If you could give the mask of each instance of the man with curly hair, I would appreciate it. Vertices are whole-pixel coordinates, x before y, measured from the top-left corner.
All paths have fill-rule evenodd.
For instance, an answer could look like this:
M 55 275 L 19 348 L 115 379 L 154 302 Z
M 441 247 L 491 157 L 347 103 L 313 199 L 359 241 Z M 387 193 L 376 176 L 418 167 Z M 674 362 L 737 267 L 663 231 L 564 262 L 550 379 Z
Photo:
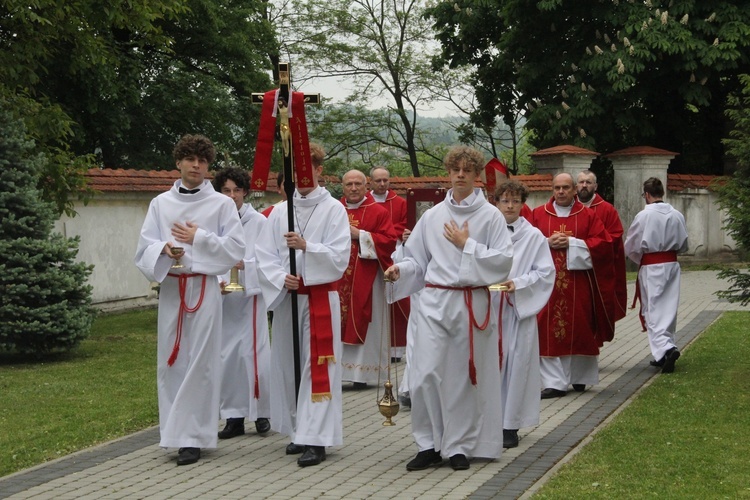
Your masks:
M 470 457 L 498 458 L 502 451 L 502 423 L 497 318 L 491 311 L 489 285 L 507 280 L 513 261 L 513 250 L 509 231 L 500 212 L 487 202 L 481 190 L 474 185 L 486 163 L 482 153 L 465 146 L 455 146 L 449 150 L 444 160 L 452 185 L 444 201 L 425 212 L 416 225 L 403 249 L 403 259 L 386 270 L 386 278 L 395 281 L 391 301 L 408 296 L 423 288 L 415 308 L 414 346 L 410 376 L 412 430 L 418 449 L 417 456 L 405 465 L 408 471 L 422 470 L 441 464 L 445 456 L 454 470 L 468 470 Z
M 220 363 L 222 308 L 218 276 L 228 272 L 245 254 L 245 240 L 235 204 L 228 197 L 216 192 L 205 178 L 210 164 L 215 159 L 215 147 L 209 139 L 201 135 L 185 135 L 175 146 L 173 155 L 181 176 L 169 190 L 153 199 L 142 227 L 134 262 L 148 280 L 160 283 L 158 325 L 157 376 L 161 446 L 165 448 L 179 448 L 177 465 L 197 463 L 201 455 L 201 448 L 217 448 L 216 426 L 219 415 Z

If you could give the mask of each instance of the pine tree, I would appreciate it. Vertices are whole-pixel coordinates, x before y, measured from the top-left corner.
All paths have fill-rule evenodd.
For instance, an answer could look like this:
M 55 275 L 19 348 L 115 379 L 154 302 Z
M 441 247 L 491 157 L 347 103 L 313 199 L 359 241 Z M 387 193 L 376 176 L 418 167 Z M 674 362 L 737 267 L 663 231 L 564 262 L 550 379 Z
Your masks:
M 32 156 L 33 142 L 27 138 L 23 122 L 13 117 L 7 102 L 0 97 L 0 170 L 2 177 L 0 185 L 0 351 L 39 355 L 70 350 L 75 347 L 88 335 L 94 316 L 94 310 L 91 305 L 91 286 L 86 282 L 94 267 L 74 260 L 78 251 L 79 240 L 52 233 L 56 214 L 52 204 L 41 199 L 37 186 L 45 161 L 44 156 Z

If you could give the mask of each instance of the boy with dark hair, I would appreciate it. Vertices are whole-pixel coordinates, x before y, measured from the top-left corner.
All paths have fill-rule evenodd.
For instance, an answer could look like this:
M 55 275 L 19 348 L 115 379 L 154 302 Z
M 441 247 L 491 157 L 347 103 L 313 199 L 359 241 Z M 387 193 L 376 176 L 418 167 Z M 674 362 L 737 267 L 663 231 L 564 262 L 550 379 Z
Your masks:
M 213 183 L 216 190 L 231 198 L 237 208 L 245 236 L 246 249 L 244 258 L 236 264 L 238 283 L 244 287 L 244 291 L 225 292 L 225 286 L 231 277 L 227 273 L 220 278 L 223 298 L 223 313 L 221 363 L 222 370 L 221 387 L 220 418 L 226 419 L 225 428 L 217 434 L 220 440 L 245 434 L 244 421 L 246 417 L 255 422 L 256 431 L 263 435 L 270 430 L 270 393 L 269 383 L 270 361 L 270 345 L 265 304 L 260 293 L 255 255 L 255 243 L 267 219 L 244 201 L 249 191 L 250 179 L 248 173 L 236 168 L 226 168 L 215 175 Z

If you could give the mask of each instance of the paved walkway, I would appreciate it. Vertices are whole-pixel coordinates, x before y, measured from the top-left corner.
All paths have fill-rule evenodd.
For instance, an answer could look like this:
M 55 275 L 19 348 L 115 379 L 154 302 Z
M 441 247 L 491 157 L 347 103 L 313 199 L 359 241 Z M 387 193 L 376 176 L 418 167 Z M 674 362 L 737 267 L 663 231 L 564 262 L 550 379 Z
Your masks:
M 562 398 L 542 401 L 541 425 L 520 431 L 520 447 L 504 452 L 500 460 L 473 460 L 469 471 L 455 472 L 448 466 L 417 472 L 407 472 L 404 465 L 417 451 L 410 433 L 409 411 L 403 409 L 394 419 L 396 427 L 384 427 L 376 406 L 377 392 L 375 388 L 361 391 L 344 390 L 344 418 L 345 446 L 329 450 L 327 460 L 319 467 L 299 468 L 295 458 L 284 454 L 287 437 L 273 433 L 261 438 L 252 431 L 244 436 L 220 442 L 218 449 L 206 451 L 196 465 L 180 467 L 175 466 L 176 451 L 166 452 L 158 447 L 158 429 L 154 428 L 17 473 L 0 479 L 0 499 L 111 499 L 164 498 L 184 499 L 243 498 L 478 498 L 514 498 L 530 495 L 562 463 L 574 453 L 579 444 L 616 411 L 641 387 L 660 372 L 649 366 L 650 354 L 635 311 L 630 310 L 626 318 L 618 323 L 615 340 L 604 347 L 600 359 L 600 385 L 583 393 L 572 392 Z M 739 310 L 743 308 L 718 299 L 713 292 L 727 287 L 712 270 L 683 273 L 677 342 L 681 350 L 725 310 Z M 628 293 L 632 298 L 634 286 L 631 282 Z

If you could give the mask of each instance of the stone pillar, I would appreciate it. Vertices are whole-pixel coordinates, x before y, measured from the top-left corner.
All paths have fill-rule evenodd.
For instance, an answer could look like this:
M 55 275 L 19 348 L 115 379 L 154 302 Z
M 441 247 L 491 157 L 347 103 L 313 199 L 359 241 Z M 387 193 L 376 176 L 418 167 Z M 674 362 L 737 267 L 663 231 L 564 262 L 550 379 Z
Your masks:
M 538 151 L 531 154 L 532 159 L 538 174 L 550 174 L 553 176 L 563 172 L 571 174 L 575 180 L 578 173 L 583 170 L 590 169 L 592 160 L 598 156 L 598 153 L 578 147 L 570 145 L 563 145 Z
M 667 171 L 669 163 L 678 153 L 647 146 L 637 146 L 614 152 L 605 156 L 612 162 L 614 173 L 614 205 L 618 212 L 626 233 L 636 214 L 643 209 L 645 203 L 641 195 L 643 182 L 651 177 L 658 177 L 665 186 L 665 201 L 668 201 L 667 178 Z

